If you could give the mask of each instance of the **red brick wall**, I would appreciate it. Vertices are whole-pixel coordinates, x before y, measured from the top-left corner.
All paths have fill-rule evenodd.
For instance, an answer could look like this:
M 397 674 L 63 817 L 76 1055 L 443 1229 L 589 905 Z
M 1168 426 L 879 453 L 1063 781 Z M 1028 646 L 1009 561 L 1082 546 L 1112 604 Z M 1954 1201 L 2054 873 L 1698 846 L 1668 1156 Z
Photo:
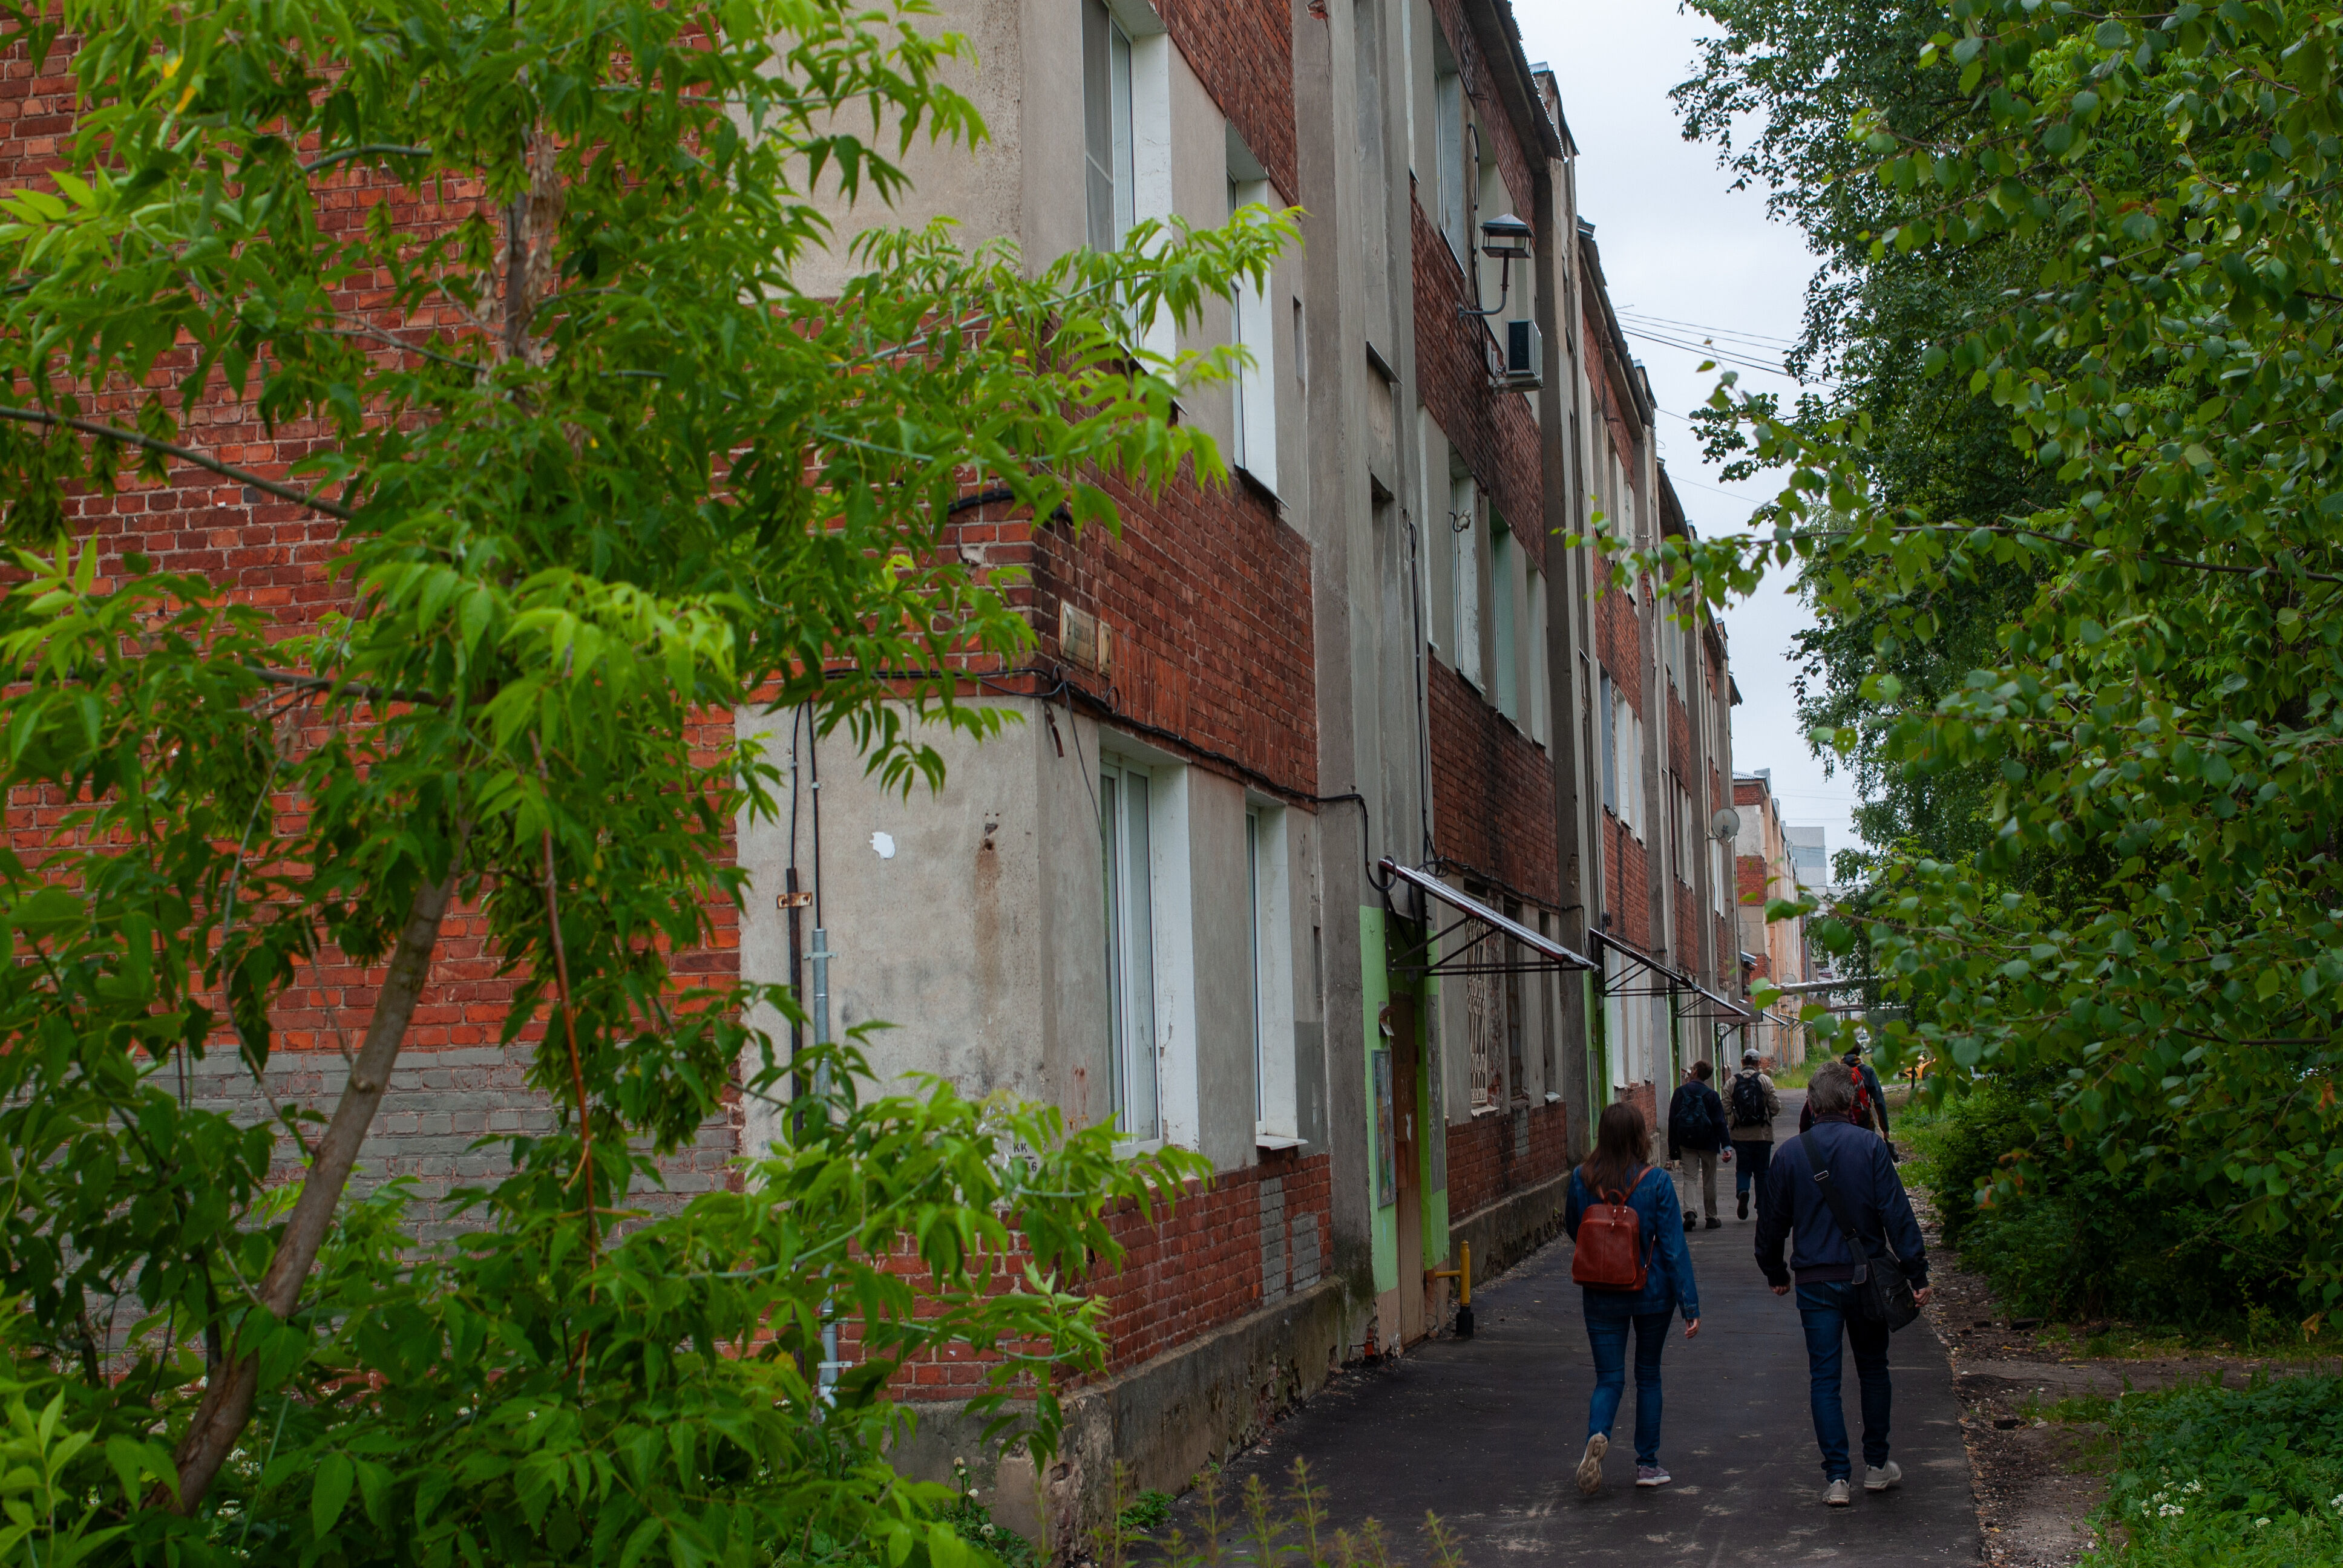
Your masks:
M 1615 1096 L 1635 1105 L 1644 1117 L 1646 1127 L 1653 1131 L 1655 1156 L 1664 1158 L 1664 1148 L 1660 1146 L 1655 1092 L 1653 1084 L 1647 1080 L 1635 1082 Z
M 1546 755 L 1483 700 L 1471 686 L 1437 658 L 1427 658 L 1435 842 L 1443 856 L 1498 879 L 1518 893 L 1554 910 L 1559 902 L 1552 773 Z
M 1176 733 L 1193 749 L 1221 753 L 1274 788 L 1301 795 L 1316 794 L 1317 740 L 1309 546 L 1261 492 L 1238 480 L 1212 490 L 1182 478 L 1152 501 L 1111 486 L 1123 518 L 1120 537 L 1090 528 L 1077 537 L 1062 523 L 1031 536 L 1033 610 L 1045 657 L 1061 658 L 1056 638 L 1061 601 L 1098 616 L 1112 629 L 1111 682 L 1073 670 L 1069 678 L 1137 722 Z
M 1415 342 L 1419 397 L 1509 524 L 1530 561 L 1544 571 L 1543 457 L 1535 417 L 1523 394 L 1491 390 L 1490 358 L 1495 341 L 1486 326 L 1459 316 L 1459 308 L 1471 305 L 1469 286 L 1453 253 L 1420 205 L 1411 203 Z
M 1111 1229 L 1126 1251 L 1120 1269 L 1076 1283 L 1105 1302 L 1109 1361 L 1098 1376 L 1114 1376 L 1326 1277 L 1331 1256 L 1330 1155 L 1268 1154 L 1259 1165 L 1216 1175 L 1209 1187 L 1189 1186 L 1172 1212 L 1147 1221 L 1134 1205 L 1126 1205 L 1111 1220 Z M 915 1359 L 902 1372 L 898 1385 L 910 1399 L 969 1398 L 985 1380 L 989 1357 L 952 1345 Z M 916 1254 L 906 1241 L 890 1257 L 890 1269 L 924 1277 Z M 857 1343 L 850 1323 L 842 1342 L 846 1360 L 855 1359 Z M 1003 1261 L 1012 1274 L 1024 1261 L 1021 1249 Z
M 1653 942 L 1649 899 L 1649 851 L 1645 843 L 1636 839 L 1621 819 L 1605 810 L 1601 823 L 1604 836 L 1605 876 L 1604 910 L 1613 916 L 1612 930 L 1623 940 L 1649 952 Z
M 1570 1120 L 1567 1101 L 1527 1107 L 1518 1113 L 1482 1115 L 1447 1128 L 1448 1210 L 1452 1227 L 1513 1191 L 1535 1185 L 1562 1173 L 1570 1165 Z M 1526 1149 L 1514 1116 L 1527 1119 Z
M 1209 93 L 1265 169 L 1284 203 L 1295 202 L 1299 190 L 1293 85 L 1292 11 L 1289 0 L 1159 0 L 1158 10 L 1171 36 Z

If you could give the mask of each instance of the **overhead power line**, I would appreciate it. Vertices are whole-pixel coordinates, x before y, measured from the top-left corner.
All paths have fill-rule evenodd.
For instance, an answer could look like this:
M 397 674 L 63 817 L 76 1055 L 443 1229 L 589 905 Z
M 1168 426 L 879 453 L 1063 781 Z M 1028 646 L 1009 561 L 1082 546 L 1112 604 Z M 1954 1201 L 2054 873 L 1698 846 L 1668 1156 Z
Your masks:
M 1686 329 L 1723 338 L 1735 339 L 1785 349 L 1797 347 L 1798 339 L 1720 327 L 1631 310 L 1615 310 L 1615 314 L 1624 319 L 1634 319 L 1644 323 L 1670 328 Z
M 1769 374 L 1803 385 L 1808 384 L 1781 365 L 1735 353 L 1711 343 L 1699 343 L 1626 326 L 1623 323 L 1621 330 L 1626 336 L 1686 352 L 1694 353 L 1720 363 Z

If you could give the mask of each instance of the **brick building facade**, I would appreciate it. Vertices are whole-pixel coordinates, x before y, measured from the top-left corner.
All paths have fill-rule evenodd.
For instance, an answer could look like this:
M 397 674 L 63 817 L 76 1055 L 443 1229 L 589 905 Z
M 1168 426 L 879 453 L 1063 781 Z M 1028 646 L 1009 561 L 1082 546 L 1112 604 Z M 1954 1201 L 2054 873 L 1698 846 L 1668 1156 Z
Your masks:
M 1117 1221 L 1131 1251 L 1121 1273 L 1090 1282 L 1106 1300 L 1111 1363 L 1070 1402 L 1064 1452 L 1047 1475 L 1010 1461 L 981 1470 L 1000 1517 L 1063 1546 L 1092 1521 L 1119 1460 L 1142 1487 L 1174 1486 L 1349 1361 L 1443 1332 L 1463 1247 L 1484 1272 L 1554 1233 L 1569 1163 L 1614 1099 L 1658 1113 L 1679 1072 L 1741 1017 L 1741 946 L 1716 812 L 1730 802 L 1732 681 L 1722 632 L 1567 543 L 1599 512 L 1638 544 L 1690 528 L 1657 460 L 1651 393 L 1614 319 L 1554 77 L 1525 61 L 1504 0 L 946 0 L 942 23 L 983 40 L 984 155 L 914 148 L 912 196 L 885 222 L 950 215 L 970 241 L 1009 237 L 1037 265 L 1139 217 L 1219 223 L 1238 200 L 1299 206 L 1302 240 L 1258 293 L 1208 311 L 1196 342 L 1244 341 L 1254 368 L 1182 404 L 1235 461 L 1232 481 L 1120 496 L 1121 530 L 1081 534 L 970 497 L 954 541 L 970 560 L 1023 570 L 1034 653 L 972 694 L 1021 719 L 981 746 L 947 738 L 943 789 L 903 799 L 863 779 L 853 758 L 769 713 L 735 716 L 812 809 L 739 830 L 750 892 L 700 971 L 785 980 L 797 940 L 775 893 L 820 880 L 840 1023 L 892 1022 L 870 1045 L 874 1071 L 944 1073 L 973 1094 L 1003 1090 L 1207 1155 L 1218 1174 L 1166 1220 Z M 544 1121 L 498 1031 L 512 986 L 461 918 L 453 919 L 365 1161 L 439 1190 L 492 1171 L 476 1139 Z M 332 529 L 263 497 L 180 473 L 86 508 L 102 547 L 210 574 L 292 621 L 329 605 Z M 211 1103 L 329 1100 L 343 1072 L 336 1040 L 364 1026 L 373 978 L 325 962 L 288 1005 L 279 1058 L 265 1087 L 222 1070 L 196 1090 Z M 35 183 L 69 120 L 65 82 L 12 59 L 0 81 L 0 184 Z M 938 1470 L 973 1449 L 956 1418 L 975 1371 L 940 1359 L 906 1380 L 927 1413 L 904 1462 Z M 736 1107 L 668 1171 L 674 1192 L 718 1183 L 769 1133 L 769 1111 Z M 297 430 L 275 446 L 224 396 L 189 426 L 225 459 L 275 472 L 299 454 Z M 1117 156 L 1097 210 L 1100 126 Z

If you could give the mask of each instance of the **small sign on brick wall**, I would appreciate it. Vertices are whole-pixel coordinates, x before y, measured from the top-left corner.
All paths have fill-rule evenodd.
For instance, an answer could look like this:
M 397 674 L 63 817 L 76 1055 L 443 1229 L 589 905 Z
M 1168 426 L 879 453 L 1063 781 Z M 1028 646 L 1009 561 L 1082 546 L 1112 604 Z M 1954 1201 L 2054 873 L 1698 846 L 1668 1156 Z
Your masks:
M 1100 618 L 1061 600 L 1058 635 L 1061 651 L 1067 661 L 1101 675 L 1112 675 L 1112 628 Z

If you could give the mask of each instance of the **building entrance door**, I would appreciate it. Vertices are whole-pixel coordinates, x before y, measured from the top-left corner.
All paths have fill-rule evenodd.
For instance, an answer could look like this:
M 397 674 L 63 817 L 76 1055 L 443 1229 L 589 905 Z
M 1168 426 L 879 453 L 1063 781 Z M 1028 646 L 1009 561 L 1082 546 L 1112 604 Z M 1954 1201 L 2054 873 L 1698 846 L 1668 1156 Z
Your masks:
M 1399 1336 L 1402 1343 L 1412 1343 L 1426 1336 L 1428 1326 L 1423 1243 L 1423 1129 L 1420 1101 L 1421 1046 L 1416 998 L 1395 994 L 1391 1001 L 1394 1133 L 1397 1248 L 1400 1312 Z

